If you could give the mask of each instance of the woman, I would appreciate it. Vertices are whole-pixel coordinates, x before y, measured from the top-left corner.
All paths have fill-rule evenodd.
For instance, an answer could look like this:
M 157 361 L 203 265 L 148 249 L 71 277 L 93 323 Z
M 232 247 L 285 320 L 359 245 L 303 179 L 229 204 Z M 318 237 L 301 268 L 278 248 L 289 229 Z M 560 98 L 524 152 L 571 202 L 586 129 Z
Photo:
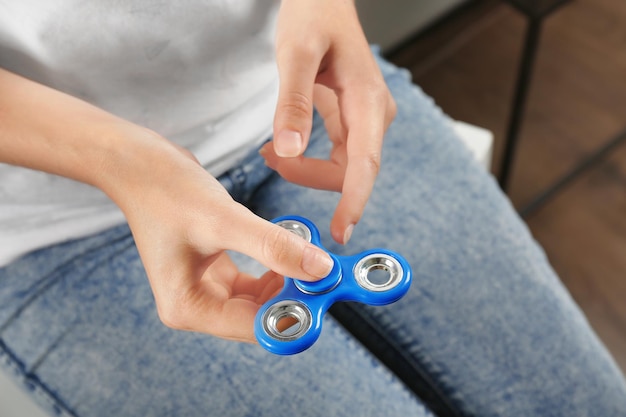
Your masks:
M 447 119 L 408 79 L 407 74 L 376 58 L 367 45 L 351 0 L 284 0 L 278 9 L 274 1 L 198 1 L 163 5 L 144 0 L 116 3 L 35 0 L 18 4 L 0 3 L 0 122 L 1 202 L 0 343 L 4 363 L 29 385 L 41 402 L 60 415 L 432 415 L 432 411 L 468 415 L 617 415 L 626 412 L 626 391 L 619 371 L 549 267 L 543 255 L 491 179 L 475 165 L 451 132 Z M 361 345 L 329 317 L 320 340 L 308 352 L 287 358 L 273 356 L 254 344 L 253 319 L 260 306 L 282 286 L 283 274 L 312 282 L 328 274 L 333 263 L 325 252 L 264 219 L 292 213 L 310 218 L 321 228 L 323 242 L 335 253 L 353 253 L 379 245 L 402 253 L 414 267 L 412 291 L 392 307 L 354 307 L 355 325 L 377 331 L 388 354 L 399 355 L 426 386 L 421 399 L 414 396 Z M 250 257 L 270 270 L 260 273 Z

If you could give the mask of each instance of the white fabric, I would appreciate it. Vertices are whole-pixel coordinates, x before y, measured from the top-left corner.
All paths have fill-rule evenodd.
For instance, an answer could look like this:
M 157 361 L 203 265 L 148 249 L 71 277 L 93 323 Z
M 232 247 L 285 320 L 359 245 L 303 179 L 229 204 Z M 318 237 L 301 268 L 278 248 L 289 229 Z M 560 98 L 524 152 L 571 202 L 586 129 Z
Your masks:
M 489 172 L 491 168 L 493 147 L 493 133 L 487 129 L 473 125 L 460 121 L 453 121 L 452 124 L 455 131 L 460 139 L 468 148 L 472 153 L 478 162 Z
M 155 2 L 151 0 L 104 1 L 98 0 L 36 0 L 0 1 L 0 66 L 90 102 L 110 112 L 147 127 L 188 148 L 213 175 L 221 174 L 254 145 L 270 135 L 278 84 L 273 51 L 273 30 L 277 6 L 274 0 L 192 0 L 181 2 Z M 100 231 L 124 221 L 121 212 L 97 189 L 62 178 L 21 168 L 0 164 L 0 266 L 28 251 L 50 244 Z

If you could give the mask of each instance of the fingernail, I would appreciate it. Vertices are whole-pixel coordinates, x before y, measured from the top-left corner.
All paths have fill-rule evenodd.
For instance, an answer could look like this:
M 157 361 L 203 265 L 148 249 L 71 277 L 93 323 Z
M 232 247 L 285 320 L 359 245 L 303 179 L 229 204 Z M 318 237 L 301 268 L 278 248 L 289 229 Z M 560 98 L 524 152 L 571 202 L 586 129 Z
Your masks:
M 313 276 L 320 278 L 326 277 L 331 271 L 334 265 L 332 258 L 325 252 L 312 246 L 307 246 L 304 250 L 303 254 L 302 265 L 301 265 L 304 271 Z
M 352 235 L 354 228 L 354 224 L 350 224 L 346 229 L 344 233 L 343 243 L 346 244 L 350 239 Z
M 303 144 L 303 140 L 301 134 L 297 132 L 289 130 L 281 130 L 278 134 L 274 139 L 274 149 L 277 155 L 283 157 L 295 157 L 301 154 Z

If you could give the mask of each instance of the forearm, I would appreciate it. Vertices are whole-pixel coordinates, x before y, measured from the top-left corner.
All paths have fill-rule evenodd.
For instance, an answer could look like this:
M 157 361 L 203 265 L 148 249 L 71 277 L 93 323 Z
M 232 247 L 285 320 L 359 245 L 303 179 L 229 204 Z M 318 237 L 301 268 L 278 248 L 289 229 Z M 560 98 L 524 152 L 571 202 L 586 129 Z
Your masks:
M 110 195 L 115 195 L 115 190 L 141 180 L 141 171 L 150 172 L 150 158 L 158 158 L 157 154 L 172 152 L 172 145 L 151 131 L 129 122 L 74 97 L 0 69 L 0 157 L 0 162 L 21 166 L 70 178 L 96 186 Z

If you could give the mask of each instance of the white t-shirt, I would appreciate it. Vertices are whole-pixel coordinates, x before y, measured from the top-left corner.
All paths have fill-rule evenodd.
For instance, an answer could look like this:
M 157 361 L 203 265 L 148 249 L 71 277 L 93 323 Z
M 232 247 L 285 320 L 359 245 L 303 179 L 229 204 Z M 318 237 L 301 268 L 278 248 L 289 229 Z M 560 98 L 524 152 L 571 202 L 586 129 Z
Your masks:
M 277 3 L 273 0 L 195 0 L 160 2 L 147 0 L 104 1 L 100 0 L 23 0 L 19 1 L 0 1 L 0 67 L 4 68 L 82 99 L 133 122 L 147 127 L 192 151 L 209 172 L 216 176 L 228 169 L 245 153 L 270 135 L 278 85 L 273 42 Z M 12 166 L 0 164 L 0 266 L 33 249 L 100 231 L 124 221 L 122 213 L 103 193 L 92 187 L 63 178 Z

